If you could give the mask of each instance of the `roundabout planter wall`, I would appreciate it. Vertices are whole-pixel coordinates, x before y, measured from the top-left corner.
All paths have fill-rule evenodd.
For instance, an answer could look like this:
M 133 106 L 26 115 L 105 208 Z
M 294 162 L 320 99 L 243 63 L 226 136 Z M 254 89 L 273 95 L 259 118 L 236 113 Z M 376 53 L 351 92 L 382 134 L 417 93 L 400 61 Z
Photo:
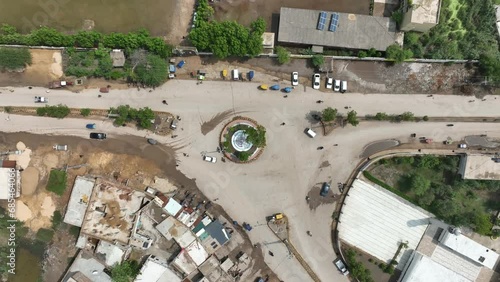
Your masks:
M 220 143 L 222 148 L 225 148 L 228 141 L 231 146 L 231 151 L 224 150 L 224 154 L 227 159 L 236 163 L 249 163 L 259 158 L 263 151 L 264 147 L 257 147 L 253 145 L 253 144 L 241 139 L 243 136 L 246 137 L 243 131 L 244 127 L 248 127 L 252 128 L 256 130 L 260 126 L 257 122 L 251 119 L 246 117 L 241 117 L 239 116 L 234 118 L 229 122 L 225 125 L 220 134 Z M 235 155 L 243 153 L 249 153 L 250 155 L 246 161 L 241 160 Z M 232 132 L 231 133 L 231 129 L 235 127 L 241 127 Z M 230 132 L 232 136 L 227 136 Z M 235 142 L 238 142 L 235 147 Z M 249 144 L 253 146 L 249 147 Z

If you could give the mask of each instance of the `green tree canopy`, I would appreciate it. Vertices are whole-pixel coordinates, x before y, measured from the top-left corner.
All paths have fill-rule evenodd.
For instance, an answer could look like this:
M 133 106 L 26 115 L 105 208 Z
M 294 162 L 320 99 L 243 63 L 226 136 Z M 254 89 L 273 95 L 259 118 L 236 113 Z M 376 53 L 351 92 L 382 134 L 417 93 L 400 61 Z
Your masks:
M 332 108 L 330 107 L 326 108 L 322 111 L 322 120 L 326 122 L 332 121 L 336 118 L 337 114 L 337 109 Z
M 317 55 L 313 55 L 311 59 L 311 62 L 314 67 L 317 68 L 321 67 L 324 63 L 324 56 L 320 54 L 315 54 Z
M 286 64 L 290 62 L 290 52 L 289 52 L 284 48 L 280 46 L 279 45 L 276 49 L 277 59 L 279 64 Z
M 257 129 L 250 127 L 244 130 L 247 135 L 247 141 L 251 142 L 254 146 L 261 148 L 265 146 L 266 146 L 266 139 L 265 135 L 266 133 L 266 129 L 262 126 L 258 125 Z
M 147 55 L 145 62 L 138 64 L 134 70 L 134 77 L 136 81 L 144 84 L 148 86 L 159 86 L 167 79 L 168 73 L 168 69 L 166 61 L 160 57 L 155 55 Z
M 430 187 L 431 183 L 432 182 L 428 179 L 419 174 L 413 174 L 411 177 L 411 186 L 413 191 L 417 196 L 421 196 L 425 194 Z
M 353 110 L 352 110 L 348 112 L 347 116 L 347 120 L 351 125 L 356 126 L 359 124 L 359 121 L 357 117 L 357 112 Z
M 128 261 L 123 261 L 122 263 L 115 266 L 111 269 L 111 277 L 114 282 L 130 282 L 134 280 L 137 275 L 138 275 L 140 270 L 140 266 L 138 265 L 137 261 L 131 260 L 126 260 Z
M 387 47 L 386 52 L 386 58 L 390 60 L 392 60 L 396 63 L 401 63 L 408 59 L 412 58 L 413 54 L 411 50 L 405 50 L 401 48 L 398 44 L 394 44 Z

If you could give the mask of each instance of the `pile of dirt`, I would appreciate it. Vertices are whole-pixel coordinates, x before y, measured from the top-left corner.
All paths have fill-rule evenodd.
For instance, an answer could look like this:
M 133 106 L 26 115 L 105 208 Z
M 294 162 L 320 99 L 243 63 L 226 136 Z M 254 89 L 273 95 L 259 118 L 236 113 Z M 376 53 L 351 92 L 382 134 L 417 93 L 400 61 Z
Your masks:
M 28 167 L 22 172 L 21 173 L 21 185 L 22 189 L 21 192 L 23 195 L 31 195 L 35 192 L 38 185 L 39 179 L 39 170 L 34 167 Z

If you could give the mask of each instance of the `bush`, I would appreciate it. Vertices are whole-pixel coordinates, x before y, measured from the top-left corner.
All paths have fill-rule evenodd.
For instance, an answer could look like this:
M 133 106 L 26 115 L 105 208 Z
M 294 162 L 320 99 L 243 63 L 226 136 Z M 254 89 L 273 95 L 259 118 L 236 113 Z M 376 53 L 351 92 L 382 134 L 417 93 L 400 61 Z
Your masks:
M 89 116 L 91 114 L 91 110 L 87 108 L 83 108 L 80 110 L 80 114 L 85 117 Z
M 70 114 L 71 110 L 65 105 L 60 104 L 56 106 L 50 106 L 46 105 L 45 107 L 41 108 L 37 108 L 36 112 L 38 116 L 46 116 L 50 117 L 59 118 L 61 119 L 65 117 Z
M 279 64 L 286 64 L 290 62 L 290 52 L 289 52 L 284 48 L 280 46 L 279 45 L 276 49 L 277 59 Z
M 50 229 L 41 228 L 37 231 L 36 236 L 36 238 L 41 241 L 47 243 L 51 241 L 54 235 L 54 231 Z
M 324 56 L 319 54 L 315 54 L 317 55 L 313 55 L 311 59 L 311 62 L 314 67 L 317 68 L 321 67 L 324 63 Z
M 247 141 L 252 143 L 255 146 L 261 148 L 266 146 L 266 139 L 265 135 L 266 133 L 266 129 L 262 126 L 259 125 L 256 130 L 255 128 L 249 127 L 245 129 L 245 133 L 249 136 L 247 136 Z
M 22 69 L 31 64 L 32 60 L 31 54 L 28 48 L 0 48 L 0 71 L 7 70 L 15 70 Z
M 5 105 L 4 110 L 6 113 L 11 113 L 13 108 L 10 106 L 6 106 Z
M 395 62 L 396 63 L 401 63 L 408 59 L 412 58 L 413 54 L 411 50 L 405 50 L 401 48 L 398 44 L 394 44 L 387 47 L 386 52 L 386 58 Z
M 428 121 L 429 119 L 429 117 L 427 115 L 422 118 L 424 122 L 425 121 Z
M 348 123 L 349 123 L 354 126 L 357 126 L 359 123 L 359 121 L 357 117 L 357 112 L 353 110 L 349 112 L 348 111 L 347 119 Z
M 127 260 L 115 266 L 111 269 L 111 276 L 113 281 L 116 282 L 128 282 L 133 281 L 138 274 L 140 270 L 140 267 L 137 261 L 129 260 Z
M 368 56 L 368 54 L 364 51 L 359 51 L 358 54 L 358 58 L 364 58 Z
M 167 79 L 168 73 L 168 69 L 167 64 L 165 60 L 158 56 L 152 55 L 148 55 L 143 63 L 138 64 L 134 70 L 134 76 L 130 78 L 147 86 L 159 86 Z
M 114 119 L 114 125 L 121 126 L 128 122 L 133 121 L 137 122 L 138 126 L 145 129 L 149 129 L 151 126 L 151 120 L 155 120 L 155 114 L 151 109 L 147 107 L 139 109 L 132 108 L 128 105 L 122 105 L 117 108 L 110 108 L 110 112 L 120 115 Z
M 52 229 L 56 230 L 59 226 L 62 223 L 63 219 L 62 215 L 60 211 L 56 210 L 57 211 L 54 211 L 52 218 Z
M 75 237 L 76 238 L 78 238 L 80 232 L 80 228 L 76 226 L 71 226 L 69 230 L 69 233 Z
M 375 116 L 374 118 L 377 120 L 382 121 L 387 120 L 389 117 L 386 113 L 382 112 L 378 112 Z
M 66 172 L 58 170 L 51 170 L 49 177 L 49 178 L 46 189 L 49 191 L 53 192 L 60 196 L 64 194 L 66 187 L 67 180 L 67 176 Z

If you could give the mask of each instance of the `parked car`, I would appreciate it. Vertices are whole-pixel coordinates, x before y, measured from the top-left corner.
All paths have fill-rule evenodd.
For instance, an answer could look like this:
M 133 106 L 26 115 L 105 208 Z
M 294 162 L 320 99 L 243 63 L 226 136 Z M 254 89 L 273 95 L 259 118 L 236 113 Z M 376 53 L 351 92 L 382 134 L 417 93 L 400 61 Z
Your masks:
M 53 146 L 53 149 L 57 151 L 66 151 L 68 150 L 68 146 L 66 145 L 57 145 L 57 144 Z
M 94 123 L 90 124 L 87 124 L 86 127 L 88 129 L 95 129 L 96 128 L 96 124 Z
M 334 263 L 340 272 L 344 275 L 348 275 L 349 273 L 349 272 L 346 267 L 345 265 L 341 259 L 337 259 Z
M 328 89 L 332 89 L 333 83 L 333 78 L 327 77 L 326 82 L 326 88 Z
M 467 147 L 467 144 L 463 143 L 461 143 L 460 145 L 459 143 L 459 148 L 464 149 L 468 148 Z
M 292 72 L 292 76 L 291 83 L 292 81 L 292 86 L 297 86 L 299 83 L 298 78 L 299 80 L 298 73 L 299 72 Z
M 208 162 L 215 163 L 216 163 L 217 159 L 216 157 L 207 156 L 203 156 L 203 160 Z
M 341 81 L 339 80 L 335 80 L 334 83 L 334 91 L 339 92 L 340 90 L 341 85 Z
M 317 135 L 316 134 L 311 128 L 307 128 L 306 127 L 305 132 L 309 137 L 313 138 Z
M 447 124 L 448 127 L 450 127 L 454 126 L 454 124 Z
M 36 96 L 34 98 L 34 102 L 37 103 L 48 103 L 48 99 L 46 97 Z
M 174 130 L 177 128 L 178 120 L 174 118 L 171 123 L 170 127 L 173 131 Z
M 105 133 L 98 133 L 92 132 L 94 133 L 90 133 L 90 139 L 94 139 L 103 140 L 107 138 L 105 137 L 107 137 Z
M 345 93 L 347 90 L 347 81 L 341 81 L 340 91 L 341 93 Z
M 154 145 L 158 144 L 158 141 L 154 139 L 150 138 L 148 138 L 147 141 L 149 144 Z
M 330 190 L 330 184 L 329 184 L 326 182 L 324 182 L 321 189 L 320 194 L 320 196 L 325 197 L 327 196 Z
M 313 89 L 314 89 L 318 90 L 320 87 L 320 74 L 316 73 L 315 75 L 314 73 L 313 80 Z

